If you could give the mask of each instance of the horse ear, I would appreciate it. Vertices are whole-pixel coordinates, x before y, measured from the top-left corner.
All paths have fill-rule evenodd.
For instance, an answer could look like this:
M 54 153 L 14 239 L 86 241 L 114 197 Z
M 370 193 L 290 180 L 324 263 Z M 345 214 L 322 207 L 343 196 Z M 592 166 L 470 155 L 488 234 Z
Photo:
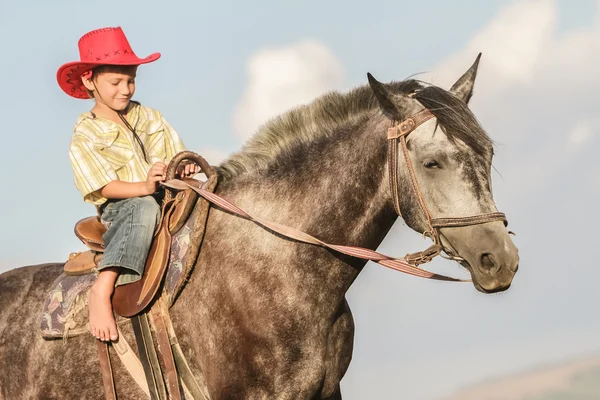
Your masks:
M 467 104 L 472 96 L 474 84 L 477 73 L 479 62 L 481 57 L 481 53 L 479 53 L 475 61 L 471 67 L 457 80 L 451 88 L 450 92 Z
M 396 118 L 398 118 L 399 111 L 392 99 L 392 94 L 385 85 L 380 82 L 373 77 L 370 73 L 367 73 L 368 82 L 376 97 L 381 107 L 388 113 L 392 115 Z
M 392 116 L 395 120 L 402 120 L 416 107 L 417 101 L 405 95 L 400 94 L 396 94 L 390 91 L 386 85 L 378 81 L 368 72 L 367 75 L 370 86 L 383 110 Z

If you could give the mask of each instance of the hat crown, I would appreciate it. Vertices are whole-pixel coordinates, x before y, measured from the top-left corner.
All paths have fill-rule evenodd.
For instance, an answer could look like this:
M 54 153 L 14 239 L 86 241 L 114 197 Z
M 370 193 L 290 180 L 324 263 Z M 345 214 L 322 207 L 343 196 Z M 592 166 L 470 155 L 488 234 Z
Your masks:
M 120 27 L 109 27 L 95 30 L 87 33 L 81 37 L 78 43 L 81 62 L 90 62 L 94 63 L 103 62 L 109 63 L 115 60 L 133 59 L 137 58 L 130 45 L 123 31 Z

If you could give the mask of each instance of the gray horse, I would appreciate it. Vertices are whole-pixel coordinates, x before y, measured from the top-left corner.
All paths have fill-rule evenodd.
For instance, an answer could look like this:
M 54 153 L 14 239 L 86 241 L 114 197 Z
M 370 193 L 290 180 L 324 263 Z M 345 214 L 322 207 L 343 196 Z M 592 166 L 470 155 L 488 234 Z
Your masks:
M 424 202 L 433 218 L 466 217 L 497 212 L 491 190 L 492 142 L 468 109 L 480 57 L 448 91 L 414 80 L 382 84 L 369 75 L 369 84 L 344 94 L 330 93 L 268 122 L 243 148 L 218 167 L 220 182 L 217 193 L 256 216 L 300 229 L 326 242 L 376 249 L 397 218 L 388 169 L 387 131 L 393 121 L 402 121 L 426 108 L 435 115 L 409 134 L 406 146 L 411 165 L 398 153 L 398 204 L 406 224 L 419 233 L 427 230 L 428 221 L 419 202 Z M 344 296 L 367 262 L 332 250 L 287 239 L 215 207 L 210 212 L 205 240 L 192 275 L 171 311 L 174 326 L 193 372 L 204 377 L 211 399 L 341 399 L 340 382 L 351 362 L 354 330 L 353 318 Z M 85 334 L 65 341 L 43 341 L 38 330 L 40 308 L 53 280 L 61 273 L 62 264 L 48 264 L 18 268 L 0 275 L 0 399 L 99 399 L 104 397 L 96 347 L 93 337 Z M 472 225 L 439 228 L 439 237 L 446 253 L 454 256 L 470 273 L 476 289 L 487 294 L 508 289 L 518 266 L 518 252 L 501 220 Z M 117 360 L 114 364 L 119 399 L 137 399 L 145 397 Z M 411 184 L 410 167 L 421 191 L 419 195 Z

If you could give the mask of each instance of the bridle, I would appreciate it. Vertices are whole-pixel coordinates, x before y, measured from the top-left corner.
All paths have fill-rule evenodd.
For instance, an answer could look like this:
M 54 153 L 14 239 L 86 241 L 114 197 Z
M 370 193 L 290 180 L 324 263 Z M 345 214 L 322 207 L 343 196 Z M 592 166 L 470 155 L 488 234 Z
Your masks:
M 251 215 L 226 199 L 216 194 L 177 179 L 171 179 L 166 182 L 161 182 L 162 186 L 176 190 L 182 190 L 191 189 L 214 205 L 234 215 L 249 220 L 270 231 L 299 242 L 325 247 L 346 255 L 372 261 L 389 268 L 416 276 L 444 281 L 467 282 L 468 280 L 453 278 L 427 271 L 417 266 L 430 261 L 438 255 L 442 257 L 457 261 L 464 261 L 459 256 L 454 254 L 453 250 L 444 247 L 440 239 L 441 234 L 438 229 L 445 227 L 457 227 L 468 226 L 495 221 L 503 221 L 506 226 L 507 222 L 504 213 L 495 212 L 466 217 L 442 218 L 432 218 L 419 188 L 414 169 L 409 157 L 406 142 L 406 137 L 423 123 L 435 116 L 427 108 L 398 123 L 394 122 L 388 130 L 388 138 L 389 148 L 388 159 L 391 190 L 395 209 L 398 215 L 402 217 L 399 201 L 398 176 L 398 145 L 400 145 L 410 174 L 412 189 L 427 220 L 427 229 L 423 234 L 433 240 L 433 245 L 423 251 L 406 255 L 402 258 L 391 257 L 366 248 L 327 243 L 300 230 L 255 216 Z M 196 154 L 187 151 L 181 156 L 192 155 L 196 158 L 202 158 Z M 448 256 L 441 255 L 442 251 Z
M 464 260 L 456 255 L 453 251 L 444 247 L 440 239 L 439 228 L 450 227 L 463 227 L 495 221 L 503 221 L 506 227 L 507 221 L 505 214 L 501 212 L 494 212 L 465 217 L 431 218 L 431 214 L 423 197 L 417 181 L 415 171 L 408 153 L 407 142 L 407 136 L 425 122 L 436 117 L 431 111 L 426 108 L 400 122 L 394 121 L 387 132 L 388 146 L 388 159 L 390 186 L 395 210 L 398 216 L 402 218 L 399 198 L 400 194 L 398 186 L 398 147 L 400 146 L 402 154 L 408 169 L 412 190 L 427 221 L 427 229 L 423 234 L 435 243 L 424 251 L 405 255 L 404 259 L 408 262 L 417 266 L 424 263 L 429 262 L 443 251 L 447 254 L 447 258 L 459 261 Z

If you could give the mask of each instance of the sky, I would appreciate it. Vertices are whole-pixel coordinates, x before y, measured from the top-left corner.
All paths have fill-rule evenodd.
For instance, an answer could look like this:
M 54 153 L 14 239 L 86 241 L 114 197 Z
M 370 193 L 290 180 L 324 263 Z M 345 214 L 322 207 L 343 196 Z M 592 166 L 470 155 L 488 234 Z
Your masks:
M 493 176 L 494 196 L 500 210 L 506 213 L 521 255 L 520 268 L 508 292 L 483 296 L 469 284 L 430 281 L 403 275 L 370 262 L 347 294 L 356 324 L 354 357 L 342 385 L 344 399 L 391 398 L 434 400 L 484 379 L 575 356 L 600 352 L 597 285 L 600 275 L 596 255 L 600 177 L 597 154 L 600 150 L 600 0 L 442 1 L 415 2 L 391 1 L 257 1 L 253 2 L 157 1 L 36 1 L 0 2 L 1 89 L 0 112 L 3 127 L 0 166 L 4 173 L 0 210 L 0 272 L 25 265 L 64 261 L 70 252 L 83 250 L 73 233 L 74 222 L 95 212 L 76 192 L 68 156 L 69 139 L 78 114 L 91 108 L 92 103 L 67 97 L 56 84 L 55 73 L 60 64 L 78 59 L 77 41 L 85 32 L 105 26 L 122 26 L 138 56 L 160 51 L 163 58 L 138 70 L 136 99 L 162 112 L 190 148 L 216 165 L 234 151 L 266 120 L 331 90 L 345 91 L 366 83 L 367 71 L 381 81 L 401 80 L 413 75 L 447 89 L 471 64 L 479 52 L 483 52 L 471 107 L 482 125 L 497 144 Z M 429 244 L 398 220 L 377 251 L 398 256 L 425 248 Z M 438 258 L 427 268 L 457 277 L 467 274 L 457 264 Z

